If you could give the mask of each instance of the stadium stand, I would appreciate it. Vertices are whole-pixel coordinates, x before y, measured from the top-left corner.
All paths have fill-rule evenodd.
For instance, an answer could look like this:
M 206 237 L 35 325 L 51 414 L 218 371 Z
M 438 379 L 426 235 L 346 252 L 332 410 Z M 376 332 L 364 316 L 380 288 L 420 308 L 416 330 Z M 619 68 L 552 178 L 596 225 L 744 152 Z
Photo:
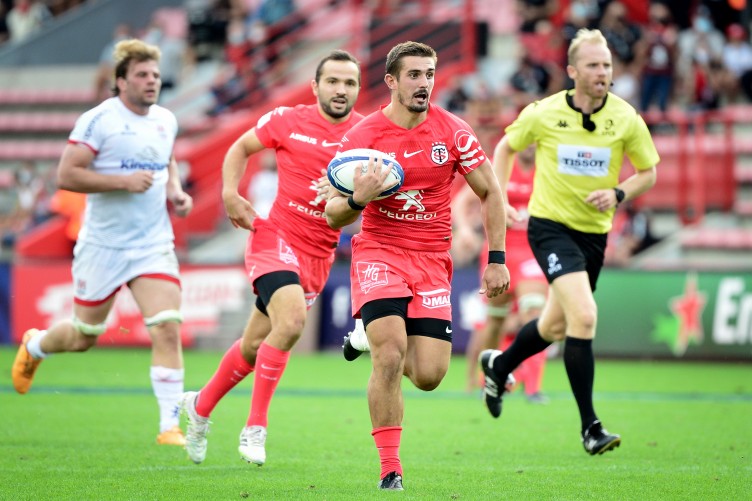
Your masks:
M 471 88 L 467 119 L 474 126 L 485 148 L 489 151 L 518 110 L 509 107 L 505 83 L 514 69 L 515 58 L 508 57 L 519 49 L 518 17 L 510 2 L 494 0 L 488 2 L 423 0 L 393 4 L 386 2 L 373 11 L 367 2 L 313 0 L 299 3 L 294 18 L 278 21 L 290 31 L 273 42 L 272 52 L 283 54 L 279 67 L 261 64 L 258 84 L 242 93 L 242 98 L 216 113 L 210 113 L 214 105 L 211 87 L 227 81 L 238 68 L 251 67 L 269 47 L 248 44 L 223 50 L 219 59 L 199 63 L 191 77 L 199 76 L 203 68 L 211 67 L 200 81 L 191 78 L 170 92 L 168 106 L 178 114 L 182 132 L 176 147 L 177 158 L 188 163 L 196 208 L 189 219 L 175 221 L 178 247 L 185 253 L 223 230 L 219 166 L 228 145 L 270 107 L 312 101 L 307 76 L 320 53 L 338 46 L 351 51 L 363 61 L 363 89 L 358 109 L 368 114 L 385 99 L 382 79 L 384 54 L 394 43 L 407 39 L 426 41 L 438 49 L 443 69 L 437 76 L 437 93 L 454 75 L 466 76 L 465 85 Z M 709 112 L 690 112 L 675 104 L 669 111 L 670 128 L 664 126 L 665 117 L 647 113 L 646 120 L 655 124 L 656 143 L 662 158 L 658 185 L 636 203 L 640 209 L 647 210 L 664 222 L 662 236 L 667 236 L 684 226 L 703 225 L 705 215 L 712 212 L 739 219 L 739 233 L 744 234 L 744 220 L 752 215 L 752 115 L 749 103 L 740 103 Z M 87 86 L 56 89 L 2 86 L 0 93 L 0 165 L 22 159 L 36 159 L 52 163 L 58 157 L 75 116 L 93 102 Z M 19 256 L 45 254 L 41 249 L 54 249 L 40 233 L 52 238 L 61 229 L 54 220 L 17 243 Z M 635 22 L 645 22 L 641 1 L 625 1 Z M 477 82 L 484 82 L 496 107 L 491 108 L 479 100 Z M 696 246 L 697 241 L 715 242 L 712 236 L 686 238 L 686 246 Z M 552 22 L 560 26 L 569 2 L 565 0 Z M 256 166 L 251 165 L 244 183 L 252 176 Z M 734 241 L 743 247 L 748 240 L 742 237 Z M 169 19 L 183 19 L 174 9 Z

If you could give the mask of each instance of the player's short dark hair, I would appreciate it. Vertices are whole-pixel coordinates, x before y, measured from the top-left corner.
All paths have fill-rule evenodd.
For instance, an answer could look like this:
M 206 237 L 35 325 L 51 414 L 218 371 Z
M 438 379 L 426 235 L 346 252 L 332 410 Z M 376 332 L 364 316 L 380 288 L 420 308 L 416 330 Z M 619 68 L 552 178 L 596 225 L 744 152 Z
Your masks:
M 436 51 L 431 47 L 425 44 L 419 42 L 407 41 L 394 46 L 387 55 L 385 67 L 386 73 L 398 77 L 401 69 L 401 62 L 402 58 L 411 56 L 422 57 L 432 57 L 436 65 L 438 58 Z
M 360 83 L 361 74 L 360 69 L 360 63 L 353 55 L 346 51 L 342 50 L 333 50 L 332 52 L 320 61 L 316 69 L 315 80 L 318 83 L 323 72 L 323 66 L 328 61 L 349 61 L 355 63 L 358 68 L 358 83 Z

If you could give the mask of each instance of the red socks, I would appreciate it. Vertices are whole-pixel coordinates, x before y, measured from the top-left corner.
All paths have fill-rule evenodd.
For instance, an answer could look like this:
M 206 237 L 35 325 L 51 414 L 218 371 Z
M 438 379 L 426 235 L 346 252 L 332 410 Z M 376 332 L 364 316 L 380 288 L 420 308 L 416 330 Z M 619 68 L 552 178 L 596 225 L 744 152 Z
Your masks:
M 260 346 L 257 353 L 255 369 L 256 369 L 251 404 L 251 410 L 247 422 L 247 426 L 260 426 L 267 427 L 268 417 L 268 411 L 272 397 L 287 365 L 291 352 L 277 349 L 264 342 Z
M 395 471 L 402 477 L 403 472 L 399 457 L 399 450 L 402 426 L 388 426 L 373 429 L 372 433 L 379 455 L 381 466 L 381 473 L 380 478 L 384 478 L 388 474 Z
M 229 348 L 223 357 L 217 370 L 211 378 L 200 391 L 196 403 L 196 411 L 199 416 L 205 417 L 209 417 L 211 413 L 219 401 L 233 388 L 244 379 L 247 375 L 253 371 L 253 367 L 246 361 L 242 355 L 240 348 L 240 344 L 241 340 L 239 339 Z

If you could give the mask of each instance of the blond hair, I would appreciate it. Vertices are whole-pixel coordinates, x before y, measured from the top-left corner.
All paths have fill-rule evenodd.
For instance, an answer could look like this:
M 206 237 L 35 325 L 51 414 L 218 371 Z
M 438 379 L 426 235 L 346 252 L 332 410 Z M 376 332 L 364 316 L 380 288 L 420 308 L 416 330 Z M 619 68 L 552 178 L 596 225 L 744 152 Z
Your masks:
M 129 39 L 118 42 L 115 46 L 113 52 L 114 70 L 113 89 L 112 87 L 113 95 L 117 96 L 119 92 L 116 84 L 117 78 L 125 78 L 131 62 L 159 61 L 161 57 L 161 51 L 157 46 L 148 44 L 138 39 Z
M 581 28 L 577 32 L 568 49 L 568 64 L 574 66 L 576 62 L 577 57 L 580 46 L 587 43 L 590 44 L 601 44 L 608 47 L 608 44 L 606 39 L 600 30 L 594 29 Z

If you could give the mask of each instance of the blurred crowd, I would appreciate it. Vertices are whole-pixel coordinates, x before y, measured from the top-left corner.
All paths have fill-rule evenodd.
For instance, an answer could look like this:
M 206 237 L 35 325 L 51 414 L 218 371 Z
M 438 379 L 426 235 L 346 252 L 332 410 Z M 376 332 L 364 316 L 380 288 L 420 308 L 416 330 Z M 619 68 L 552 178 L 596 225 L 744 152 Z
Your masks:
M 85 2 L 87 0 L 0 0 L 0 44 L 7 42 L 21 42 L 41 30 L 46 22 Z
M 566 47 L 581 27 L 601 29 L 615 54 L 613 92 L 632 103 L 653 122 L 661 122 L 669 109 L 676 108 L 690 112 L 716 109 L 727 104 L 752 102 L 752 47 L 748 22 L 744 23 L 745 0 L 496 0 L 496 4 L 514 5 L 518 51 L 505 82 L 480 72 L 469 75 L 457 75 L 435 92 L 434 101 L 463 117 L 472 125 L 485 149 L 490 152 L 510 119 L 527 104 L 571 85 L 566 73 Z M 199 62 L 210 60 L 224 62 L 210 87 L 214 103 L 207 112 L 211 117 L 243 107 L 252 102 L 263 102 L 268 89 L 284 83 L 288 58 L 303 41 L 298 38 L 307 21 L 305 3 L 292 0 L 184 0 L 181 7 L 157 9 L 145 27 L 116 26 L 111 42 L 103 48 L 94 85 L 98 101 L 111 95 L 112 49 L 118 41 L 134 35 L 162 49 L 161 69 L 165 91 L 179 85 Z M 52 19 L 87 0 L 0 0 L 0 42 L 25 39 Z M 0 210 L 3 223 L 3 242 L 13 243 L 15 233 L 46 216 L 39 213 L 49 209 L 49 179 L 40 179 L 36 185 L 48 187 L 36 190 L 25 187 L 22 179 L 0 179 L 4 202 Z M 642 231 L 650 226 L 647 215 L 623 210 L 626 223 L 617 225 L 615 232 Z M 382 12 L 395 12 L 413 2 L 371 1 L 363 2 Z M 42 198 L 30 216 L 27 202 L 30 190 Z M 267 186 L 273 176 L 267 168 L 258 185 Z M 653 241 L 647 235 L 644 242 L 626 247 L 639 250 Z M 344 0 L 330 0 L 329 6 L 345 5 Z M 625 263 L 624 256 L 613 254 L 614 262 Z M 341 258 L 347 258 L 347 249 L 343 247 Z
M 489 82 L 473 78 L 459 79 L 443 94 L 443 104 L 455 112 L 467 112 L 472 121 L 478 102 L 484 103 L 481 109 L 493 108 L 519 110 L 527 104 L 571 85 L 566 74 L 566 48 L 579 28 L 599 28 L 608 40 L 614 55 L 614 77 L 613 92 L 627 100 L 642 112 L 661 119 L 672 106 L 688 111 L 713 110 L 727 104 L 752 102 L 752 48 L 748 23 L 743 22 L 744 0 L 570 0 L 565 10 L 560 8 L 561 0 L 515 0 L 519 21 L 518 34 L 520 48 L 514 73 L 506 82 Z

